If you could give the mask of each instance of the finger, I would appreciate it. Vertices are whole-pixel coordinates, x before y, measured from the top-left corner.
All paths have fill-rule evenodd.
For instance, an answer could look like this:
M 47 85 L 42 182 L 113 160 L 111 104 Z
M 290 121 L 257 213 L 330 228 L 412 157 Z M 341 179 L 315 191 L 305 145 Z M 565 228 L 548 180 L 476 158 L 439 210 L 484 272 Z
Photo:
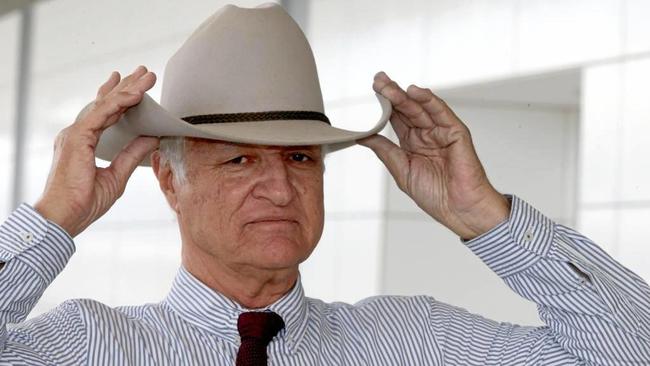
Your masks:
M 97 100 L 91 110 L 80 123 L 94 131 L 100 131 L 110 126 L 119 120 L 119 117 L 129 108 L 139 103 L 142 99 L 144 92 L 152 88 L 156 81 L 156 75 L 152 72 L 145 72 L 127 88 L 120 90 L 115 89 L 106 96 Z M 136 69 L 136 74 L 133 74 L 128 77 L 141 73 L 142 68 Z
M 378 93 L 380 92 L 381 88 L 387 84 L 392 81 L 385 72 L 381 71 L 377 73 L 376 73 L 373 80 L 373 90 Z
M 391 125 L 397 136 L 401 144 L 403 144 L 406 137 L 407 137 L 410 126 L 407 122 L 407 118 L 399 113 L 396 109 L 393 109 L 389 120 Z M 375 92 L 380 93 L 385 86 L 392 81 L 383 71 L 381 71 L 374 75 L 373 88 Z
M 416 127 L 412 121 L 404 116 L 400 113 L 400 106 L 405 100 L 405 94 L 399 93 L 399 87 L 393 80 L 379 88 L 377 92 L 384 96 L 390 101 L 394 111 L 399 115 L 403 116 L 401 119 L 402 123 L 409 127 Z
M 159 146 L 159 139 L 155 137 L 147 137 L 141 136 L 136 138 L 132 141 L 124 148 L 120 152 L 112 161 L 107 170 L 113 174 L 119 183 L 122 190 L 123 190 L 130 176 L 141 161 Z
M 410 98 L 407 94 L 396 82 L 391 80 L 385 73 L 381 72 L 376 75 L 373 85 L 373 89 L 380 94 L 390 100 L 393 107 L 403 115 L 402 121 L 408 125 L 420 128 L 428 128 L 434 125 L 432 119 L 419 103 Z
M 114 91 L 118 92 L 125 89 L 135 81 L 139 80 L 142 76 L 148 72 L 147 68 L 143 65 L 139 65 L 133 72 L 121 80 L 118 85 L 114 89 Z
M 152 72 L 148 72 L 143 75 L 136 81 L 132 82 L 134 83 L 125 89 L 133 93 L 144 94 L 148 90 L 150 90 L 155 84 L 157 79 L 156 75 Z
M 415 127 L 422 128 L 429 128 L 434 126 L 434 123 L 427 111 L 423 108 L 421 104 L 409 97 L 405 91 L 399 87 L 396 83 L 392 82 L 393 83 L 386 84 L 382 90 L 393 103 L 393 105 L 402 117 L 402 120 L 406 123 Z
M 120 80 L 120 75 L 117 71 L 113 71 L 106 82 L 100 86 L 99 91 L 98 89 L 97 97 L 102 97 L 109 93 L 118 84 Z
M 383 72 L 380 72 L 375 75 L 373 82 L 373 90 L 378 93 L 382 95 L 390 100 L 394 106 L 403 102 L 403 97 L 397 92 L 401 89 L 397 83 L 388 77 L 388 75 Z
M 388 76 L 384 71 L 379 71 L 381 72 L 376 73 L 373 79 L 373 89 L 377 92 L 379 93 L 381 89 L 387 85 L 388 84 L 393 83 L 398 84 Z
M 407 152 L 384 136 L 376 134 L 357 141 L 360 145 L 365 146 L 371 149 L 383 163 L 387 168 L 401 189 L 405 190 L 406 175 L 408 171 L 409 165 Z
M 397 110 L 392 110 L 391 116 L 389 120 L 392 127 L 394 131 L 399 140 L 401 145 L 403 145 L 408 135 L 410 127 L 404 122 L 405 116 L 401 115 Z
M 445 102 L 434 94 L 431 90 L 412 85 L 407 89 L 407 95 L 421 104 L 422 108 L 427 111 L 434 123 L 442 126 L 449 127 L 460 124 L 462 123 Z
M 86 115 L 75 123 L 75 124 L 94 131 L 99 131 L 103 130 L 116 122 L 121 114 L 128 108 L 138 103 L 142 99 L 142 95 L 131 93 L 125 91 L 121 91 L 116 93 L 112 92 L 110 96 L 96 101 L 94 105 Z

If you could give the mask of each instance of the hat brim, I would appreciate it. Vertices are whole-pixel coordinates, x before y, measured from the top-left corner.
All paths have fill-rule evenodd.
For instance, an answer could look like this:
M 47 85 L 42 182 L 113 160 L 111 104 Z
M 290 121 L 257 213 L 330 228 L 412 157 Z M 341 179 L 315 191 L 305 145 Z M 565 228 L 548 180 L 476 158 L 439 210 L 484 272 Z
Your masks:
M 379 94 L 375 94 L 382 109 L 382 115 L 374 127 L 366 131 L 354 131 L 337 128 L 320 121 L 306 120 L 284 120 L 220 123 L 193 125 L 171 114 L 152 98 L 145 93 L 142 101 L 127 111 L 118 122 L 111 126 L 102 133 L 96 151 L 96 156 L 102 160 L 111 161 L 130 141 L 139 136 L 178 136 L 195 137 L 239 143 L 281 146 L 316 145 L 328 145 L 328 151 L 334 151 L 354 145 L 357 140 L 377 133 L 383 129 L 390 117 L 392 110 L 391 102 Z M 148 156 L 139 166 L 151 166 Z M 91 107 L 92 103 L 85 107 Z

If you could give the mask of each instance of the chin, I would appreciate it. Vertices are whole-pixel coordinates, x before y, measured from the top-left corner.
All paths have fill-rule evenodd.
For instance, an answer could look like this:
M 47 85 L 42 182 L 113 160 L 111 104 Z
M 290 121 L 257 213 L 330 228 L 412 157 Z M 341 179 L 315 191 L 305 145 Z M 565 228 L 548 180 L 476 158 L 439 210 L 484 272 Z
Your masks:
M 313 246 L 307 245 L 303 243 L 288 239 L 284 237 L 274 237 L 267 240 L 261 245 L 254 250 L 258 251 L 255 255 L 256 261 L 263 267 L 271 269 L 278 269 L 296 267 L 307 258 L 313 249 Z

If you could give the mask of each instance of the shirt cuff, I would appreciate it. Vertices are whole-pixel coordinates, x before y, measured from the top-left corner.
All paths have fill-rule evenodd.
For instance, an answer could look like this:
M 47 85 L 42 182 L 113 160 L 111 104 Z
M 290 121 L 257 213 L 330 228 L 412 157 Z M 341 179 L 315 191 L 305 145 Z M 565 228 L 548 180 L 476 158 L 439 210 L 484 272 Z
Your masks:
M 58 225 L 47 220 L 28 204 L 23 203 L 14 211 L 0 227 L 0 262 L 7 262 L 15 258 L 19 258 L 33 269 L 47 281 L 52 281 L 57 274 L 62 270 L 76 249 L 73 240 L 67 232 Z
M 552 246 L 555 223 L 523 200 L 514 195 L 506 195 L 511 201 L 511 211 L 508 219 L 487 232 L 464 243 L 496 273 L 503 278 L 516 274 L 532 266 L 540 259 L 546 255 Z

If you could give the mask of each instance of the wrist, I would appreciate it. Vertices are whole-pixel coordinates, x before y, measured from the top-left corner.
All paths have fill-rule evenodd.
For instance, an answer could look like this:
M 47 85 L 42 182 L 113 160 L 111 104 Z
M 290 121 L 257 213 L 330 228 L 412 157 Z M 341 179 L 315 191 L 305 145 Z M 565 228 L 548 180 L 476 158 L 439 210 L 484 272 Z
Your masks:
M 482 201 L 480 205 L 469 212 L 464 214 L 462 220 L 465 227 L 458 235 L 464 240 L 471 240 L 491 230 L 509 218 L 511 208 L 510 201 L 507 197 L 495 191 L 495 193 Z
M 57 225 L 62 229 L 66 231 L 71 237 L 75 237 L 78 234 L 75 223 L 80 221 L 66 214 L 60 210 L 58 205 L 50 204 L 44 199 L 39 199 L 32 207 L 45 219 Z

